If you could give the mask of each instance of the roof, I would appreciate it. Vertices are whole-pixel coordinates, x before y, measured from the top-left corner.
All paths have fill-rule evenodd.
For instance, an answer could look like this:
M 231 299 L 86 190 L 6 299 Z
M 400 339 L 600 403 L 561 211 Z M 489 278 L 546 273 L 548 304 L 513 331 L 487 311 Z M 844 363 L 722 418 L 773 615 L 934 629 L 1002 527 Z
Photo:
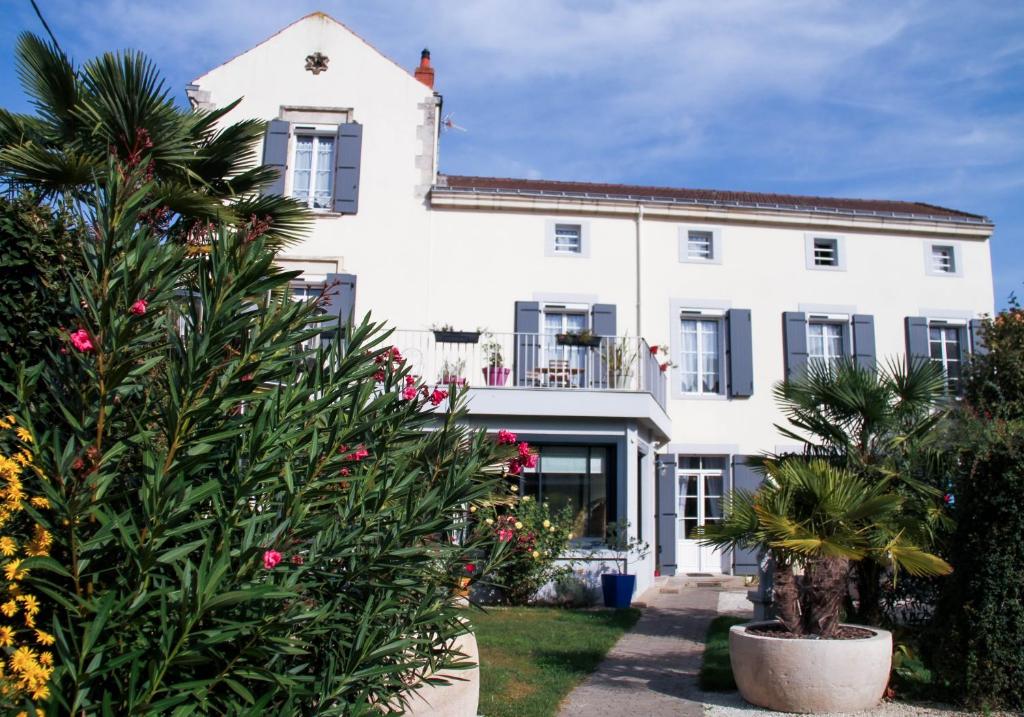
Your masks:
M 637 185 L 453 175 L 439 175 L 438 188 L 444 190 L 494 194 L 548 197 L 555 196 L 596 200 L 627 200 L 728 207 L 814 212 L 873 216 L 900 217 L 938 221 L 991 224 L 987 217 L 920 202 L 868 199 L 823 197 L 740 191 L 678 188 Z

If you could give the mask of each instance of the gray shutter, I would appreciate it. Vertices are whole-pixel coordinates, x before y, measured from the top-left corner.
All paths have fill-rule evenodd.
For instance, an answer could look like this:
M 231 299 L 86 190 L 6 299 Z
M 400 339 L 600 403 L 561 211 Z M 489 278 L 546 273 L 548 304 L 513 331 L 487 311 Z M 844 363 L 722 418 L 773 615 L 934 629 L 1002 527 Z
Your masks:
M 535 301 L 520 301 L 515 303 L 515 319 L 514 330 L 516 334 L 514 365 L 514 372 L 516 379 L 516 385 L 523 386 L 530 384 L 527 377 L 538 369 L 539 352 L 540 316 L 541 312 L 540 303 Z
M 739 489 L 749 491 L 756 491 L 762 482 L 762 475 L 756 471 L 747 462 L 749 457 L 737 455 L 732 457 L 732 466 L 733 490 Z M 757 575 L 759 566 L 759 552 L 755 550 L 737 548 L 733 553 L 733 574 L 738 575 Z
M 340 125 L 336 136 L 335 151 L 336 170 L 334 180 L 334 212 L 346 214 L 356 214 L 358 210 L 359 189 L 361 162 L 361 151 L 363 128 L 359 123 L 345 123 Z
M 728 336 L 728 344 L 729 396 L 734 397 L 748 397 L 753 394 L 752 338 L 751 313 L 750 309 L 732 309 L 727 312 Z
M 616 305 L 612 304 L 594 304 L 591 309 L 591 332 L 596 336 L 600 336 L 604 337 L 617 335 L 616 315 Z
M 918 361 L 930 359 L 929 335 L 927 317 L 905 317 L 905 331 L 907 358 L 908 364 L 912 364 Z
M 858 366 L 867 370 L 874 371 L 876 366 L 876 354 L 874 320 L 872 315 L 855 314 L 852 318 L 854 351 L 853 355 Z
M 657 520 L 658 542 L 658 554 L 654 557 L 662 575 L 675 575 L 678 569 L 677 556 L 677 516 L 678 504 L 676 489 L 676 469 L 677 459 L 674 454 L 658 455 L 657 488 L 658 515 Z
M 978 355 L 983 355 L 988 353 L 988 349 L 982 337 L 981 330 L 985 323 L 983 319 L 971 319 L 969 325 L 971 345 L 971 353 Z
M 277 170 L 277 177 L 264 189 L 264 193 L 283 196 L 285 191 L 285 177 L 287 166 L 290 125 L 287 121 L 276 119 L 268 123 L 264 138 L 262 164 Z
M 808 360 L 806 314 L 802 312 L 783 312 L 783 325 L 786 380 L 791 380 L 797 377 L 805 370 Z
M 352 322 L 355 305 L 356 283 L 356 274 L 326 274 L 327 290 L 326 301 L 324 307 L 331 322 L 340 321 L 341 328 L 345 328 Z

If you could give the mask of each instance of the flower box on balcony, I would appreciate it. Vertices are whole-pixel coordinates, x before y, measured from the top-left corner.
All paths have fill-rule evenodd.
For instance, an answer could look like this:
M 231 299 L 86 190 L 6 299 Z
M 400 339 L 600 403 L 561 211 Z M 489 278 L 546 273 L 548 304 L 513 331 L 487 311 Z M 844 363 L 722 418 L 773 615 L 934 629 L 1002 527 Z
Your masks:
M 479 340 L 481 332 L 477 331 L 432 330 L 437 343 L 462 344 L 477 344 Z
M 602 337 L 593 335 L 588 332 L 570 333 L 556 334 L 556 342 L 558 345 L 596 347 L 600 345 Z

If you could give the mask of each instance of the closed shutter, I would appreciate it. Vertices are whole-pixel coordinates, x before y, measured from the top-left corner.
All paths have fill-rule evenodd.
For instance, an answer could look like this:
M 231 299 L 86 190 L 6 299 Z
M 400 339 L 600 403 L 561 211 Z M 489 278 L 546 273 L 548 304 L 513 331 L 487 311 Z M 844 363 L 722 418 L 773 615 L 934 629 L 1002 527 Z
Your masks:
M 876 366 L 876 356 L 874 319 L 872 315 L 855 314 L 852 318 L 854 350 L 853 354 L 857 365 L 865 370 L 874 371 Z
M 783 325 L 786 380 L 793 380 L 805 371 L 808 360 L 806 314 L 802 312 L 783 312 Z
M 336 160 L 333 207 L 335 212 L 346 214 L 356 214 L 358 210 L 361 158 L 361 151 L 363 128 L 359 123 L 344 123 L 339 126 L 335 142 Z
M 985 321 L 981 319 L 972 319 L 969 324 L 971 343 L 971 353 L 979 355 L 983 355 L 988 353 L 988 349 L 984 342 L 982 335 L 982 331 Z
M 352 321 L 355 307 L 356 281 L 356 274 L 326 274 L 327 290 L 325 309 L 332 323 L 338 322 L 343 331 L 349 326 Z
M 658 535 L 656 559 L 661 575 L 674 576 L 677 571 L 677 547 L 678 503 L 676 491 L 676 469 L 677 459 L 674 454 L 658 455 L 657 494 L 658 509 L 657 524 Z
M 743 398 L 751 396 L 753 391 L 752 337 L 751 316 L 751 309 L 732 309 L 727 312 L 728 336 L 728 382 L 729 396 Z
M 521 301 L 515 303 L 515 317 L 514 330 L 516 334 L 514 365 L 514 374 L 516 378 L 516 385 L 523 386 L 528 384 L 528 376 L 536 371 L 539 360 L 540 316 L 541 312 L 540 303 L 535 301 Z
M 736 455 L 732 459 L 732 466 L 733 490 L 743 490 L 752 492 L 758 489 L 762 481 L 762 475 L 748 464 L 749 457 Z M 757 575 L 760 556 L 757 550 L 736 548 L 733 552 L 732 560 L 733 564 L 733 575 Z
M 912 364 L 930 359 L 928 320 L 924 317 L 905 317 L 905 331 L 907 358 L 908 364 Z
M 262 164 L 277 170 L 276 178 L 264 188 L 264 193 L 283 196 L 285 191 L 285 178 L 287 166 L 290 125 L 287 121 L 276 119 L 268 123 L 264 138 Z

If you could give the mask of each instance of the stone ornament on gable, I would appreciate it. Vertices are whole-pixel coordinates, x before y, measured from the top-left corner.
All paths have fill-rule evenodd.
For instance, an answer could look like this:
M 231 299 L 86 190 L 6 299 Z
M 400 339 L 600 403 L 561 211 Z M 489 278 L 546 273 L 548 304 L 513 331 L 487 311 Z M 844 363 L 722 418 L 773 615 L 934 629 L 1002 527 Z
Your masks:
M 316 52 L 309 55 L 304 59 L 306 60 L 305 69 L 316 75 L 328 69 L 329 58 L 320 52 Z

